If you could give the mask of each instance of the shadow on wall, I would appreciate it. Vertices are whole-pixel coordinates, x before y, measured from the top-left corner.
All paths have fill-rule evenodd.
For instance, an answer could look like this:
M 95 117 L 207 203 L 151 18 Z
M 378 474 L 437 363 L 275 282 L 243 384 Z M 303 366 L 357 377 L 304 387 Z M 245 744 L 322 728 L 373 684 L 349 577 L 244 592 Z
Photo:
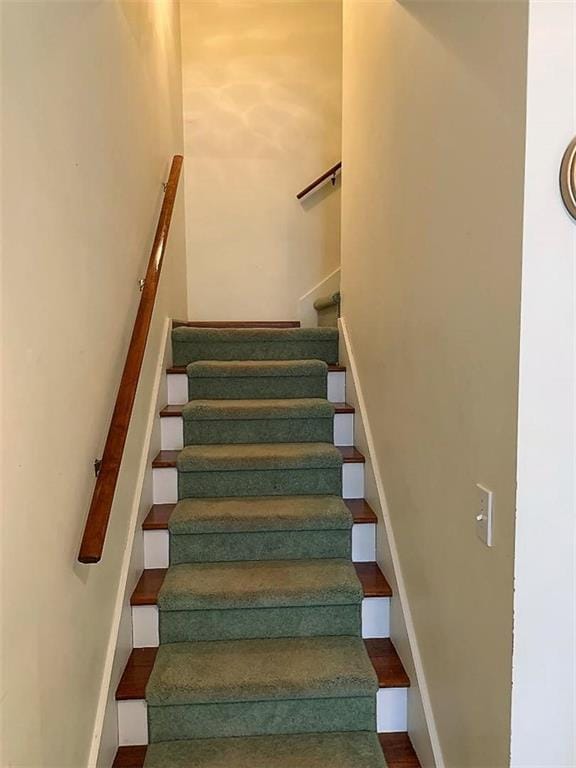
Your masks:
M 325 50 L 328 35 L 337 36 L 337 16 L 321 12 L 321 3 L 307 3 L 312 11 L 298 12 L 298 7 L 287 3 L 253 3 L 221 2 L 202 5 L 196 9 L 184 8 L 185 15 L 190 14 L 190 23 L 200 25 L 184 60 L 184 86 L 185 120 L 194 135 L 187 152 L 194 157 L 270 158 L 282 155 L 296 159 L 302 154 L 302 146 L 325 141 L 333 126 L 340 127 L 340 84 L 331 56 L 323 57 L 317 52 Z M 316 19 L 309 16 L 317 6 Z
M 446 55 L 458 59 L 458 66 L 464 69 L 474 78 L 476 87 L 480 87 L 492 94 L 495 101 L 495 107 L 500 107 L 502 119 L 506 119 L 506 112 L 524 108 L 523 92 L 517 92 L 517 104 L 502 100 L 502 77 L 514 82 L 525 77 L 526 60 L 519 57 L 508 57 L 506 69 L 486 66 L 485 30 L 489 30 L 494 51 L 506 50 L 510 37 L 518 34 L 518 5 L 527 5 L 527 1 L 504 3 L 499 0 L 483 0 L 479 2 L 454 2 L 450 0 L 436 0 L 432 3 L 427 0 L 398 0 L 398 4 L 444 49 Z M 438 13 L 439 7 L 445 5 L 450 13 Z M 475 34 L 467 33 L 472 28 Z

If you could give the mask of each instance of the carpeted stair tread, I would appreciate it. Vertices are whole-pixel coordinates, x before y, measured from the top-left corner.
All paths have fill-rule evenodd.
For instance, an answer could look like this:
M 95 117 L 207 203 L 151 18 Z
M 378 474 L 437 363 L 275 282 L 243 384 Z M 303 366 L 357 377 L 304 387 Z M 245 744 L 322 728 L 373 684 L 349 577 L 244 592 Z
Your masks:
M 183 416 L 183 411 L 189 403 L 177 403 L 175 404 L 166 404 L 159 412 L 160 418 L 179 418 Z M 334 414 L 354 414 L 356 410 L 354 406 L 346 402 L 328 401 L 334 410 Z M 197 402 L 209 402 L 221 404 L 228 402 L 234 402 L 243 403 L 250 399 L 233 401 L 232 399 L 228 401 L 220 399 L 198 398 Z M 326 403 L 326 398 L 272 398 L 269 400 L 275 400 L 282 402 L 292 400 L 319 400 Z M 267 402 L 261 398 L 256 401 L 262 403 Z M 189 401 L 190 404 L 196 401 Z
M 256 497 L 185 499 L 178 502 L 171 513 L 168 525 L 171 535 L 210 533 L 240 533 L 260 531 L 349 530 L 352 525 L 352 514 L 343 500 L 336 496 L 303 496 L 266 496 Z
M 200 359 L 210 355 L 198 355 L 199 361 L 190 363 L 187 367 L 189 399 L 259 399 L 263 400 L 282 398 L 326 398 L 327 392 L 328 366 L 324 359 L 318 359 L 318 353 L 301 355 L 307 359 L 271 359 L 264 361 L 242 359 L 251 356 L 246 350 L 250 349 L 249 344 L 234 348 L 239 359 L 222 361 Z M 272 346 L 271 356 L 279 358 L 283 357 L 282 350 Z
M 184 564 L 169 567 L 158 597 L 159 609 L 165 611 L 176 611 L 261 608 L 360 604 L 363 598 L 363 590 L 352 562 L 342 559 L 318 560 L 260 561 Z
M 358 731 L 342 733 L 298 734 L 164 742 L 149 745 L 143 768 L 386 768 L 386 763 L 376 733 Z
M 410 688 L 410 679 L 405 670 L 393 644 L 389 638 L 372 638 L 363 640 L 363 643 L 375 673 L 379 688 Z M 117 687 L 115 696 L 117 701 L 142 699 L 146 698 L 146 687 L 150 679 L 159 650 L 159 647 L 134 648 L 130 654 L 123 673 Z M 316 640 L 325 640 L 331 638 L 325 637 Z
M 327 400 L 322 398 L 272 399 L 193 399 L 182 409 L 184 445 L 247 444 L 263 444 L 305 442 L 310 443 L 333 442 L 335 407 Z
M 205 343 L 258 344 L 266 344 L 275 342 L 294 343 L 309 341 L 338 341 L 338 329 L 313 327 L 301 328 L 196 328 L 186 326 L 181 326 L 172 330 L 172 339 L 175 343 L 182 341 L 189 343 L 198 342 Z
M 334 405 L 325 399 L 317 398 L 302 398 L 300 399 L 239 400 L 194 400 L 183 406 L 182 411 L 182 416 L 185 421 L 194 421 L 198 420 L 207 421 L 234 420 L 299 419 L 332 419 L 335 411 Z
M 183 450 L 177 450 L 169 449 L 167 450 L 160 450 L 153 459 L 152 464 L 152 468 L 176 468 L 178 456 Z M 355 446 L 336 446 L 336 450 L 340 453 L 343 463 L 365 463 L 365 458 L 363 454 L 359 452 Z M 247 444 L 237 444 L 236 449 L 238 446 Z
M 179 454 L 177 460 L 177 467 L 180 473 L 204 472 L 287 470 L 337 468 L 342 465 L 342 454 L 335 446 L 327 443 L 262 443 L 260 444 L 235 444 L 193 445 L 185 447 Z
M 168 572 L 168 568 L 152 568 L 143 570 L 139 580 L 131 596 L 130 602 L 131 606 L 157 605 L 160 591 Z M 364 597 L 392 597 L 392 590 L 376 562 L 354 562 L 353 566 L 362 587 L 362 593 Z M 344 559 L 339 557 L 339 561 Z
M 259 328 L 225 329 L 179 327 L 172 330 L 173 359 L 175 365 L 182 365 L 201 360 L 303 360 L 307 359 L 322 360 L 331 364 L 338 362 L 338 332 L 336 328 L 295 328 L 291 329 Z
M 168 529 L 169 520 L 176 506 L 176 503 L 165 503 L 163 504 L 155 504 L 151 506 L 147 515 L 142 524 L 143 530 L 164 530 Z M 354 524 L 376 524 L 378 518 L 365 499 L 347 499 L 343 502 L 349 510 Z M 321 501 L 332 497 L 321 496 L 323 497 L 311 497 Z M 215 501 L 221 501 L 232 502 L 237 499 L 218 499 Z M 305 497 L 290 497 L 297 501 Z M 196 503 L 198 500 L 190 499 L 189 501 Z M 203 502 L 210 501 L 204 498 Z M 269 497 L 275 499 L 281 497 Z M 258 500 L 261 497 L 254 497 Z
M 284 700 L 310 700 L 367 697 L 375 696 L 378 689 L 378 680 L 362 640 L 354 637 L 302 637 L 292 638 L 161 644 L 146 690 L 146 699 L 149 705 L 158 707 L 230 702 L 258 702 Z
M 311 376 L 316 377 L 327 376 L 328 366 L 323 360 L 286 360 L 264 361 L 243 360 L 237 361 L 215 361 L 198 361 L 190 363 L 186 368 L 187 375 L 191 378 L 228 378 L 273 377 L 298 377 Z

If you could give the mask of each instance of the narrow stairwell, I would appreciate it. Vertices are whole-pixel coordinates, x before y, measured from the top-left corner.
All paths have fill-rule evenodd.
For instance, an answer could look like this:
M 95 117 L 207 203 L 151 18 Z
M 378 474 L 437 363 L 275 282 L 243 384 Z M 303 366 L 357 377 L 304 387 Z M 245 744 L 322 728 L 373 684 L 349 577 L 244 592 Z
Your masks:
M 145 569 L 132 597 L 133 651 L 116 692 L 120 746 L 113 766 L 121 768 L 419 768 L 406 731 L 408 678 L 389 638 L 390 588 L 375 561 L 375 515 L 364 499 L 364 458 L 353 446 L 353 409 L 345 404 L 345 371 L 338 363 L 338 331 L 333 328 L 298 328 L 295 322 L 271 324 L 174 324 L 172 335 L 174 367 L 168 370 L 168 405 L 161 412 L 162 449 L 153 463 L 154 504 L 144 523 Z

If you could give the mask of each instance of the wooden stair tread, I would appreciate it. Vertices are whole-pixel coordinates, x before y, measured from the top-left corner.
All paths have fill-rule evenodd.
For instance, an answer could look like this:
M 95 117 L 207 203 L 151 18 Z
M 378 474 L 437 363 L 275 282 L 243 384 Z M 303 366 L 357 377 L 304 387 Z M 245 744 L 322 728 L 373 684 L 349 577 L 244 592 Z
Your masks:
M 130 602 L 132 606 L 157 605 L 158 595 L 163 583 L 167 569 L 145 569 L 142 574 L 132 594 Z M 355 570 L 362 585 L 365 597 L 389 597 L 393 594 L 389 585 L 376 562 L 364 562 L 362 563 L 354 563 Z
M 404 732 L 378 733 L 379 740 L 387 763 L 389 768 L 420 768 L 420 764 L 417 756 L 409 737 L 407 733 Z
M 181 404 L 174 404 L 170 405 L 166 405 L 160 412 L 160 418 L 181 417 L 182 415 L 182 410 L 184 406 Z M 351 414 L 355 413 L 355 407 L 343 402 L 336 402 L 331 404 L 335 407 L 335 413 L 340 414 Z M 225 401 L 218 401 L 224 403 Z
M 148 514 L 145 519 L 142 526 L 144 530 L 166 530 L 168 527 L 168 522 L 171 514 L 175 506 L 175 503 L 168 503 L 166 504 L 156 504 L 151 507 Z
M 365 499 L 362 498 L 358 499 L 348 499 L 344 500 L 346 505 L 351 512 L 353 517 L 353 522 L 356 524 L 376 524 L 378 519 L 375 513 Z
M 175 468 L 177 460 L 180 450 L 160 450 L 152 462 L 153 468 Z M 342 456 L 344 463 L 365 463 L 365 458 L 354 446 L 337 446 Z
M 387 638 L 364 639 L 367 651 L 376 673 L 380 688 L 410 687 L 410 681 L 391 641 Z M 144 699 L 146 688 L 155 660 L 158 649 L 154 647 L 132 649 L 131 653 L 116 691 L 116 700 L 133 700 Z
M 180 452 L 179 450 L 160 450 L 154 459 L 152 464 L 153 468 L 176 468 L 177 457 Z
M 392 597 L 392 590 L 380 568 L 376 562 L 358 562 L 353 564 L 363 588 L 364 597 Z
M 116 693 L 116 700 L 129 700 L 144 699 L 146 687 L 153 667 L 158 650 L 158 647 L 148 647 L 144 648 L 134 648 L 131 653 L 117 688 Z
M 420 768 L 420 764 L 407 733 L 403 732 L 377 734 L 387 763 L 388 768 Z M 135 746 L 119 747 L 112 768 L 143 768 L 146 753 L 147 745 Z
M 145 758 L 147 750 L 147 745 L 139 745 L 137 746 L 127 746 L 119 747 L 116 753 L 112 768 L 143 768 Z
M 388 638 L 368 638 L 364 640 L 368 654 L 376 672 L 380 688 L 401 687 L 410 687 L 410 681 L 399 657 L 390 639 Z
M 343 458 L 344 463 L 365 463 L 365 457 L 356 447 L 352 446 L 336 446 L 340 452 Z
M 158 596 L 168 569 L 164 568 L 156 569 L 145 569 L 142 573 L 140 578 L 131 596 L 130 603 L 133 606 L 156 605 L 158 600 Z
M 166 504 L 157 504 L 153 505 L 143 523 L 143 530 L 166 530 L 168 527 L 168 522 L 175 505 L 173 502 Z M 346 499 L 344 502 L 352 514 L 354 524 L 377 524 L 377 517 L 365 499 Z
M 186 366 L 171 366 L 166 369 L 166 374 L 186 374 Z M 328 364 L 328 371 L 333 373 L 338 372 L 346 372 L 346 366 L 337 364 Z M 260 361 L 264 363 L 267 361 Z
M 301 325 L 300 321 L 181 321 L 175 320 L 171 323 L 173 328 L 181 327 L 206 328 L 299 328 Z

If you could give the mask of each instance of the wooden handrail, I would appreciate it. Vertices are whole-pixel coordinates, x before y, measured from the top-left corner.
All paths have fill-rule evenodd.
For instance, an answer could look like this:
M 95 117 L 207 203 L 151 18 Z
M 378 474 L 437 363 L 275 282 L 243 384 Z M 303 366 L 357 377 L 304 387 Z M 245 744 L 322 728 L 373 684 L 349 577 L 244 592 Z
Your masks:
M 142 292 L 111 421 L 84 531 L 78 559 L 81 563 L 95 563 L 101 559 L 112 505 L 141 369 L 164 257 L 183 159 L 182 155 L 175 155 L 172 161 L 169 177 L 165 187 L 164 197 L 144 282 Z
M 302 199 L 304 197 L 317 187 L 319 186 L 328 179 L 332 178 L 332 183 L 334 184 L 338 173 L 341 172 L 342 166 L 342 162 L 340 161 L 329 169 L 301 191 L 296 196 L 298 200 Z

